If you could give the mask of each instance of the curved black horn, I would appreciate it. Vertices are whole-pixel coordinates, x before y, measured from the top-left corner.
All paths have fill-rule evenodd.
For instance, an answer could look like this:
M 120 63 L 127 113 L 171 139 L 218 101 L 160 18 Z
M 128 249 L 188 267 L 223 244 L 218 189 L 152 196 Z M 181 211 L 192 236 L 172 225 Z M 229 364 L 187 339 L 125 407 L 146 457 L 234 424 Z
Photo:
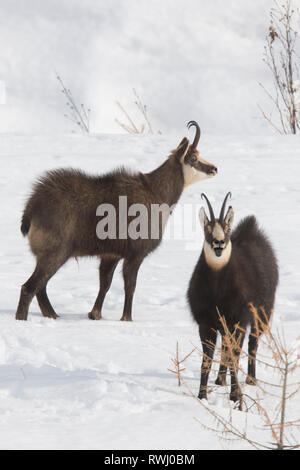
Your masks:
M 228 197 L 230 196 L 231 199 L 232 195 L 231 192 L 228 192 L 223 202 L 220 213 L 219 217 L 219 221 L 222 222 L 224 218 L 225 209 Z
M 207 203 L 208 208 L 210 213 L 211 222 L 215 223 L 215 218 L 212 206 L 211 206 L 210 202 L 207 197 L 203 192 L 201 195 L 202 200 L 203 198 L 204 197 Z
M 200 138 L 201 132 L 200 128 L 197 122 L 192 120 L 193 121 L 189 121 L 187 125 L 188 129 L 190 129 L 190 127 L 195 126 L 196 128 L 196 134 L 194 140 L 192 144 L 192 148 L 195 149 L 196 149 Z

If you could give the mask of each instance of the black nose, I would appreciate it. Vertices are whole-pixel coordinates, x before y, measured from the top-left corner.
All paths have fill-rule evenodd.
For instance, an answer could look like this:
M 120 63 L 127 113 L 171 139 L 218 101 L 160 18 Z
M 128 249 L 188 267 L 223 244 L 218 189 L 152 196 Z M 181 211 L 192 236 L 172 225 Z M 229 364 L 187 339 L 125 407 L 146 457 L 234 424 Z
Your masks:
M 217 174 L 218 170 L 217 171 L 217 167 L 212 167 L 211 172 L 213 174 Z
M 215 248 L 215 253 L 217 257 L 220 257 L 222 254 L 222 248 Z

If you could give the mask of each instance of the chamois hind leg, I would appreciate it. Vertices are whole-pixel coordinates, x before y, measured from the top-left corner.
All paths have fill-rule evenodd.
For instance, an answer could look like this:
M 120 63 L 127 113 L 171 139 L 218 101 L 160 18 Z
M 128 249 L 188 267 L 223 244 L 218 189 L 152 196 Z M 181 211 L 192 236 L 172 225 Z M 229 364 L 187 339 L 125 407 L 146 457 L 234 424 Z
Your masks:
M 66 261 L 69 258 L 66 256 L 50 253 L 39 258 L 37 262 L 36 267 L 32 275 L 21 288 L 20 298 L 15 318 L 18 320 L 27 320 L 29 307 L 33 297 L 39 293 L 46 285 L 49 280 Z M 40 298 L 43 297 L 44 302 L 43 306 L 45 306 L 45 297 L 42 292 Z
M 93 320 L 100 320 L 102 316 L 101 312 L 103 303 L 106 295 L 111 285 L 112 280 L 114 272 L 119 261 L 119 258 L 113 257 L 103 257 L 101 260 L 99 269 L 100 287 L 99 292 L 92 310 L 88 315 L 89 318 Z
M 252 329 L 249 336 L 248 349 L 248 375 L 247 373 L 246 383 L 249 385 L 255 385 L 257 384 L 256 375 L 256 355 L 258 347 L 258 339 L 257 335 L 253 336 L 252 335 Z
M 217 335 L 216 331 L 209 327 L 205 325 L 200 324 L 199 329 L 200 338 L 202 343 L 203 357 L 201 368 L 201 375 L 200 388 L 198 398 L 203 399 L 207 399 L 207 384 L 209 375 L 211 368 L 215 347 Z
M 249 335 L 248 348 L 248 372 L 246 382 L 249 385 L 257 385 L 256 374 L 256 358 L 258 346 L 259 339 L 263 332 L 268 328 L 268 324 L 270 315 L 266 315 L 264 310 L 261 311 L 257 310 L 253 317 L 251 324 L 251 330 Z M 271 312 L 271 310 L 266 310 Z
M 249 335 L 248 348 L 248 372 L 246 380 L 247 385 L 255 385 L 257 384 L 256 375 L 256 357 L 258 346 L 258 342 L 261 335 L 263 331 L 261 329 L 256 327 L 256 325 L 251 325 L 251 330 Z
M 123 273 L 125 290 L 125 300 L 124 305 L 123 314 L 120 320 L 123 321 L 132 321 L 132 306 L 133 298 L 135 290 L 138 271 L 140 266 L 143 259 L 137 258 L 124 259 L 123 269 Z
M 59 317 L 56 313 L 51 304 L 47 295 L 46 289 L 46 285 L 36 294 L 37 300 L 41 311 L 43 315 L 43 316 L 55 319 Z
M 217 385 L 224 386 L 226 385 L 227 364 L 226 361 L 226 347 L 225 342 L 223 336 L 222 338 L 222 343 L 221 356 L 219 370 L 217 378 L 215 382 Z

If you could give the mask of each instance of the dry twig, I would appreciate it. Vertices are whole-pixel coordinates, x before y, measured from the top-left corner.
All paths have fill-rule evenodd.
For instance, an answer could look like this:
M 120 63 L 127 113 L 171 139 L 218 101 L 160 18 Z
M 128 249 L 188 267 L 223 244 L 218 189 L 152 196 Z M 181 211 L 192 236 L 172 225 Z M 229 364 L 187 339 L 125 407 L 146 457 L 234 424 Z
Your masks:
M 295 17 L 296 13 L 292 6 L 292 0 L 284 0 L 283 4 L 275 0 L 274 1 L 275 6 L 270 10 L 270 24 L 265 46 L 263 60 L 271 72 L 275 89 L 274 94 L 270 93 L 261 83 L 259 84 L 272 102 L 275 107 L 281 128 L 273 121 L 272 117 L 260 108 L 263 118 L 273 127 L 282 134 L 286 134 L 290 133 L 295 134 L 300 130 L 300 117 L 299 80 L 300 78 L 297 63 L 298 58 L 296 54 L 298 35 L 296 28 Z
M 123 122 L 118 119 L 115 119 L 118 125 L 124 129 L 127 132 L 131 134 L 143 134 L 147 127 L 148 134 L 154 134 L 153 129 L 150 121 L 148 115 L 148 109 L 146 105 L 142 101 L 134 88 L 132 93 L 134 93 L 135 99 L 134 103 L 142 117 L 143 123 L 139 125 L 135 123 L 133 119 L 119 101 L 115 102 L 124 115 L 127 121 L 128 122 Z
M 170 369 L 166 369 L 177 376 L 178 380 L 178 385 L 180 388 L 182 381 L 181 373 L 186 369 L 184 368 L 182 368 L 181 365 L 182 364 L 192 355 L 196 348 L 195 348 L 182 359 L 180 361 L 179 356 L 179 346 L 177 341 L 176 346 L 176 356 L 175 358 L 171 358 L 172 363 L 173 362 L 175 370 Z
M 57 74 L 57 78 L 62 88 L 61 92 L 65 95 L 67 102 L 66 100 L 66 105 L 68 109 L 68 113 L 63 115 L 68 119 L 74 123 L 80 128 L 83 133 L 89 133 L 90 129 L 90 115 L 91 111 L 90 108 L 86 108 L 82 102 L 79 107 L 75 101 L 70 89 L 66 87 L 61 77 Z

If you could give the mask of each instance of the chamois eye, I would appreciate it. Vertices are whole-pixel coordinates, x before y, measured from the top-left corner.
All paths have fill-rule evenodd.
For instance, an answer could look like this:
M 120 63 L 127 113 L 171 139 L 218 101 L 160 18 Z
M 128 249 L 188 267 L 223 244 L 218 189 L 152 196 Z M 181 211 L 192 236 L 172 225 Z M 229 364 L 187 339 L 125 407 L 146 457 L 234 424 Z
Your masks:
M 192 155 L 190 160 L 193 164 L 194 163 L 198 160 L 197 159 L 196 155 Z

